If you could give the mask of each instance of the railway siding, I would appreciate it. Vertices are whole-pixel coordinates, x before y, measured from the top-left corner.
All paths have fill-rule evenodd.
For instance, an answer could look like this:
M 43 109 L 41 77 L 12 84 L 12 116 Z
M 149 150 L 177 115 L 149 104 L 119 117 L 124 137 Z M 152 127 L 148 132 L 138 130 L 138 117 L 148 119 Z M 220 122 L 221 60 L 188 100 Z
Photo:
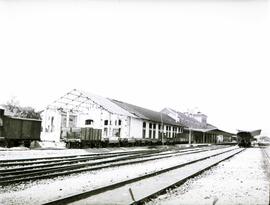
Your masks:
M 115 159 L 104 160 L 104 159 L 93 162 L 91 162 L 75 165 L 56 166 L 48 164 L 44 168 L 38 168 L 41 166 L 31 167 L 24 167 L 0 171 L 0 185 L 9 184 L 12 182 L 19 182 L 29 180 L 47 178 L 81 172 L 85 171 L 96 170 L 104 168 L 110 168 L 114 166 L 120 166 L 139 163 L 166 158 L 198 153 L 207 151 L 212 150 L 212 151 L 227 148 L 223 147 L 216 147 L 214 146 L 210 148 L 195 149 L 193 150 L 183 150 L 173 151 L 167 152 L 169 151 L 159 153 L 155 152 L 156 153 L 150 152 L 144 153 L 138 154 L 140 153 L 132 153 L 135 155 L 126 156 Z M 49 165 L 53 167 L 45 168 Z M 92 166 L 88 169 L 87 166 Z M 62 170 L 64 172 L 59 172 Z M 55 171 L 57 173 L 52 173 Z M 125 161 L 127 162 L 120 162 Z
M 167 189 L 176 185 L 184 182 L 187 178 L 192 177 L 204 170 L 218 163 L 222 160 L 224 160 L 243 150 L 243 149 L 232 150 L 221 155 L 214 156 L 204 160 L 171 170 L 155 176 L 131 183 L 109 191 L 71 203 L 76 205 L 83 204 L 96 204 L 94 205 L 103 204 L 133 204 L 141 203 L 147 200 L 151 197 L 162 192 Z M 131 189 L 135 200 L 134 202 L 132 198 L 129 191 L 130 187 Z
M 24 183 L 16 184 L 16 186 L 10 185 L 6 187 L 2 187 L 0 194 L 0 203 L 5 204 L 16 204 L 18 201 L 22 204 L 41 204 L 51 199 L 57 199 L 57 198 L 73 194 L 77 192 L 81 192 L 87 190 L 92 190 L 115 183 L 136 177 L 141 176 L 147 173 L 152 173 L 155 171 L 178 164 L 184 163 L 214 154 L 222 152 L 222 150 L 211 150 L 211 154 L 207 152 L 202 152 L 194 154 L 181 156 L 177 157 L 173 157 L 166 159 L 160 160 L 157 164 L 157 161 L 121 166 L 122 168 L 116 167 L 93 171 L 82 173 L 74 174 L 64 177 L 59 177 L 52 179 L 46 179 Z M 234 149 L 233 147 L 223 149 L 223 151 Z

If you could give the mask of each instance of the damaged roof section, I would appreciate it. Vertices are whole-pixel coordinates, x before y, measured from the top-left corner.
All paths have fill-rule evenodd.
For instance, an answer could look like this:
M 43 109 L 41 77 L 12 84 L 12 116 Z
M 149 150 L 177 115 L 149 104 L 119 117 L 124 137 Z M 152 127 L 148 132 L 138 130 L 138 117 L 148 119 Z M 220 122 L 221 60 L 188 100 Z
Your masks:
M 107 111 L 112 114 L 116 114 L 121 115 L 134 117 L 136 117 L 124 109 L 120 107 L 107 98 L 96 95 L 78 90 L 77 89 L 73 89 L 73 90 L 69 92 L 55 101 L 46 108 L 62 109 L 63 111 L 67 110 L 72 112 L 83 113 L 88 113 L 91 108 L 95 106 Z

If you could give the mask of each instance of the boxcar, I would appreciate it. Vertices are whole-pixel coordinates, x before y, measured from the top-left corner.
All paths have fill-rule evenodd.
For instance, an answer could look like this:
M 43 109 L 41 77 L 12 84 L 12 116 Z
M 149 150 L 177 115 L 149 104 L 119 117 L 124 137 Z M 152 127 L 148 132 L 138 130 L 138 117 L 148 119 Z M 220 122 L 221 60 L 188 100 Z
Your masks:
M 41 124 L 41 120 L 31 119 L 21 118 L 6 116 L 5 117 L 3 109 L 0 109 L 0 136 L 1 144 L 9 147 L 16 146 L 22 144 L 29 148 L 31 141 L 37 140 L 40 140 Z

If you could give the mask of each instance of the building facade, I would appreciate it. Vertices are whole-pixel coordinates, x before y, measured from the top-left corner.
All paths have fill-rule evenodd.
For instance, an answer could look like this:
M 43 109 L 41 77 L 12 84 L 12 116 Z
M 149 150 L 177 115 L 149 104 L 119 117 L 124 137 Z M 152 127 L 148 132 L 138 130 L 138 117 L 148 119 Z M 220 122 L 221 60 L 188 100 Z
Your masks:
M 197 113 L 192 115 L 179 112 L 169 108 L 166 108 L 159 112 L 144 108 L 124 102 L 95 95 L 74 89 L 58 99 L 46 107 L 41 114 L 42 118 L 42 125 L 41 140 L 46 141 L 54 141 L 58 142 L 71 137 L 81 139 L 91 139 L 112 142 L 117 142 L 124 140 L 132 142 L 137 141 L 145 142 L 149 141 L 154 142 L 156 141 L 178 143 L 217 143 L 218 139 L 223 139 L 218 141 L 223 141 L 224 137 L 218 138 L 216 137 L 222 133 L 217 132 L 217 128 L 207 123 L 207 116 L 201 113 Z

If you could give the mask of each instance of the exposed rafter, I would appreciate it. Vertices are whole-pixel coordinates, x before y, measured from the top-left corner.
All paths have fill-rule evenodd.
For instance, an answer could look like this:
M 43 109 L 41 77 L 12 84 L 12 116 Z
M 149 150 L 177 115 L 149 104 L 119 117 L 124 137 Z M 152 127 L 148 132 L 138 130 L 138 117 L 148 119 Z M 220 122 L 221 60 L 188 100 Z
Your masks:
M 87 113 L 94 106 L 110 113 L 111 114 L 115 114 L 125 116 L 135 116 L 123 109 L 114 103 L 110 100 L 106 98 L 88 93 L 74 89 L 73 90 L 69 92 L 63 96 L 53 102 L 51 105 L 47 106 L 47 109 L 54 109 L 61 110 L 61 108 L 64 112 L 69 111 L 75 113 Z

